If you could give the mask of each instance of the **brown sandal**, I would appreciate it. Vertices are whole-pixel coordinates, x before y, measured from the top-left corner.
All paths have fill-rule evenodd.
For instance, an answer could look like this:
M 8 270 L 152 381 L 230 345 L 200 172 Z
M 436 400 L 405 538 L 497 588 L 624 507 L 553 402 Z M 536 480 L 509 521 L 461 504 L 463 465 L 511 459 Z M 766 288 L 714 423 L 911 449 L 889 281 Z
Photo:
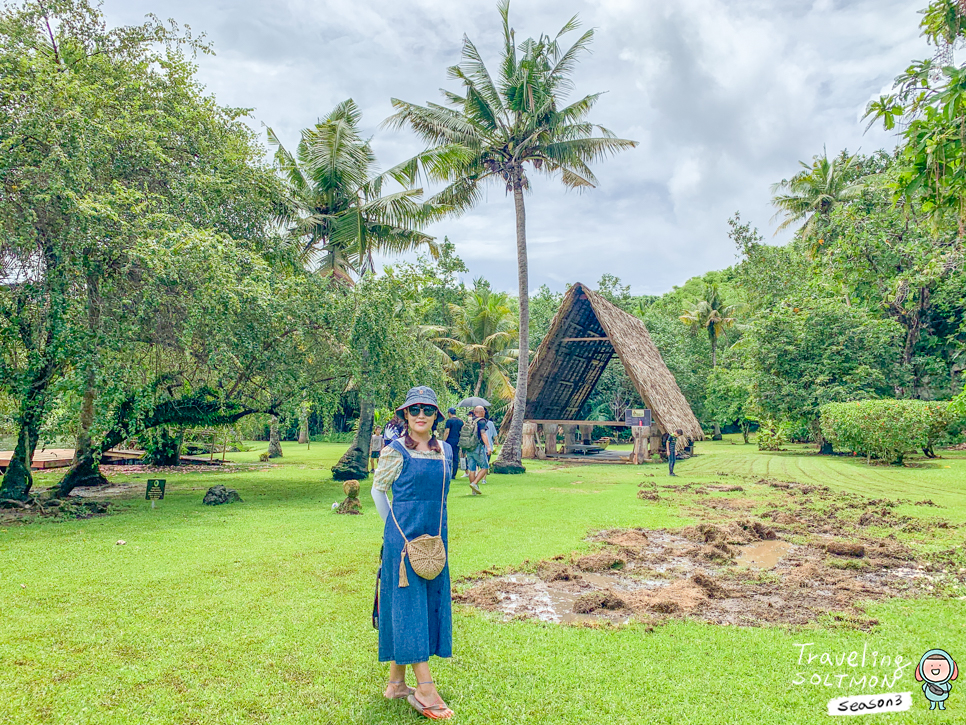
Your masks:
M 407 702 L 420 714 L 429 719 L 447 719 L 452 717 L 454 713 L 441 699 L 439 703 L 427 705 L 418 700 L 414 690 L 413 693 L 407 697 Z

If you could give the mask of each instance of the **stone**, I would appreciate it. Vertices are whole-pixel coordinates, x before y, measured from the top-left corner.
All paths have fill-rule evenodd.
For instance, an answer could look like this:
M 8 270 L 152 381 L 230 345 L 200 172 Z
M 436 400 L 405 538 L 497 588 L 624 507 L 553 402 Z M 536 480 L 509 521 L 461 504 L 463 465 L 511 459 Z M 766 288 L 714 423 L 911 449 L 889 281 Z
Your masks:
M 242 502 L 240 495 L 233 489 L 229 489 L 222 485 L 217 485 L 210 488 L 205 495 L 203 501 L 204 505 L 217 505 L 236 502 Z

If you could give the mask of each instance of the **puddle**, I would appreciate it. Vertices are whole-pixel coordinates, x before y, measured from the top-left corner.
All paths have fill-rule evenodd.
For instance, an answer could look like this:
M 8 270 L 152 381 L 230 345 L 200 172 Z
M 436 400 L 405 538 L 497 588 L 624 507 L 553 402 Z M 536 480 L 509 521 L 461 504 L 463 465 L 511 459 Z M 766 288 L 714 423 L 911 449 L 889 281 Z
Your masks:
M 739 547 L 739 552 L 736 557 L 736 565 L 754 569 L 774 569 L 781 560 L 795 548 L 792 544 L 777 539 L 764 541 Z

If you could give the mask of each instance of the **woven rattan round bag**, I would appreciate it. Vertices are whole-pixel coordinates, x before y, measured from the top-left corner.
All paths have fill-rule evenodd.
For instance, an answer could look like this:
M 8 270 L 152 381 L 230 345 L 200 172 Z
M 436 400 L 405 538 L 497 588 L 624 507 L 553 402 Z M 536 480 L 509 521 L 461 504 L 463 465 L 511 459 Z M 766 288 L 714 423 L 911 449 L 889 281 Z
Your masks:
M 405 545 L 411 565 L 415 573 L 424 579 L 431 580 L 441 573 L 446 564 L 446 553 L 444 544 L 441 536 L 423 535 L 411 541 Z
M 442 537 L 443 508 L 445 500 L 446 482 L 446 457 L 444 453 L 442 462 L 443 474 L 439 532 L 436 536 L 425 534 L 410 541 L 406 537 L 395 516 L 390 502 L 390 513 L 405 543 L 401 553 L 399 575 L 399 588 L 408 587 L 409 583 L 405 561 L 407 553 L 414 572 L 423 579 L 431 580 L 437 577 L 445 567 L 447 557 L 444 543 Z

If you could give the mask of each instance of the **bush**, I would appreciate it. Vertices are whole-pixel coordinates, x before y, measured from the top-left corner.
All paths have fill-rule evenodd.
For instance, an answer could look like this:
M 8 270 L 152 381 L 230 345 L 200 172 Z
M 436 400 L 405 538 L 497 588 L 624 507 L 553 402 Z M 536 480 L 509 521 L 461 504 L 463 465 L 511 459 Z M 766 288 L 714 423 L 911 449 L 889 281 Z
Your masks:
M 933 446 L 956 419 L 956 415 L 947 402 L 939 402 L 908 400 L 875 400 L 844 403 L 829 403 L 821 407 L 821 426 L 823 435 L 839 450 L 849 450 L 866 455 L 869 460 L 874 457 L 889 462 L 901 463 L 906 453 L 920 449 L 928 456 L 933 457 Z
M 761 421 L 756 440 L 759 450 L 770 451 L 779 451 L 784 444 L 788 442 L 785 426 L 779 424 L 771 420 Z

